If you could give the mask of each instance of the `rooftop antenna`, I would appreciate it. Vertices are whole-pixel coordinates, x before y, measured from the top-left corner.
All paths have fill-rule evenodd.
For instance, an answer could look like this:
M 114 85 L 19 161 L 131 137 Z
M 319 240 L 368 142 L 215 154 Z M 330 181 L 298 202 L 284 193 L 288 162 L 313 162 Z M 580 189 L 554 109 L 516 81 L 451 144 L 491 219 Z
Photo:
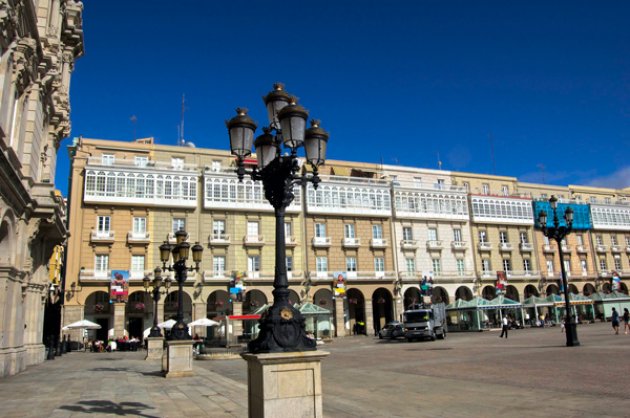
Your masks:
M 494 148 L 494 139 L 491 131 L 488 135 L 488 137 L 490 148 L 490 155 L 492 166 L 492 174 L 496 174 L 496 164 Z
M 137 138 L 136 133 L 136 125 L 137 119 L 136 115 L 132 115 L 130 118 L 131 124 L 132 122 L 133 130 L 133 139 L 135 142 Z
M 541 183 L 545 185 L 546 177 L 545 173 L 546 167 L 544 164 L 540 163 L 536 165 L 538 166 L 536 167 L 540 170 L 541 176 Z
M 437 159 L 438 169 L 441 170 L 442 168 L 442 162 L 440 158 L 440 154 L 441 153 L 437 152 Z
M 185 96 L 186 95 L 182 94 L 181 114 L 180 129 L 180 136 L 178 141 L 178 145 L 183 146 L 185 145 L 184 128 L 185 105 Z

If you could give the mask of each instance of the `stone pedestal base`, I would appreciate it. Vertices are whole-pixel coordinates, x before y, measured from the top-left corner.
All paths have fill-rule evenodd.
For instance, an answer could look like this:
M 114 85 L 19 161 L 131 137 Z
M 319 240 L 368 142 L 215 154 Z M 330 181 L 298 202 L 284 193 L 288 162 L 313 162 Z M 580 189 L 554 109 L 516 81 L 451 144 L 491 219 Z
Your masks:
M 242 357 L 248 362 L 248 409 L 250 418 L 317 417 L 323 417 L 322 404 L 321 373 L 320 361 L 330 353 L 320 351 L 258 354 L 243 353 Z
M 147 354 L 144 360 L 160 360 L 162 359 L 164 348 L 163 350 L 164 338 L 162 337 L 147 337 Z
M 165 377 L 169 378 L 174 377 L 184 377 L 193 375 L 192 365 L 193 359 L 193 353 L 192 340 L 172 340 L 167 342 L 167 347 L 166 364 Z

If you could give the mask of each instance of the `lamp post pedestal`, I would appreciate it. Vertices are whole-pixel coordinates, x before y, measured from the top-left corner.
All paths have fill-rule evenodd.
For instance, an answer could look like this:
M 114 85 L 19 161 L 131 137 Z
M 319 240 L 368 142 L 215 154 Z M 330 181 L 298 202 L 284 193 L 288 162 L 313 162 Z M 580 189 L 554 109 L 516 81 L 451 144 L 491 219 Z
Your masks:
M 326 357 L 329 353 L 321 351 L 305 351 L 303 352 L 275 353 L 254 354 L 246 353 L 241 355 L 248 365 L 248 409 L 250 418 L 275 417 L 323 417 L 322 400 L 321 369 L 320 363 L 322 358 Z
M 163 355 L 164 338 L 160 336 L 161 337 L 147 337 L 147 354 L 144 360 L 161 360 Z
M 166 361 L 164 373 L 166 378 L 177 377 L 187 377 L 193 375 L 192 362 L 193 364 L 193 344 L 192 340 L 167 340 L 167 352 L 165 358 Z

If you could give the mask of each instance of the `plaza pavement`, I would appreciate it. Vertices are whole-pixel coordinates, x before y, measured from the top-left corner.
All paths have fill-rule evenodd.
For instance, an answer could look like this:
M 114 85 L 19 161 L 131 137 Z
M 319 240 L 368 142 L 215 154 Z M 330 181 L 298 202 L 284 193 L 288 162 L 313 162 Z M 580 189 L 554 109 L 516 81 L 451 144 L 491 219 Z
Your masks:
M 511 331 L 507 340 L 498 338 L 499 332 L 467 333 L 451 333 L 445 341 L 410 343 L 403 341 L 388 341 L 362 336 L 338 339 L 322 348 L 332 354 L 322 361 L 325 417 L 630 417 L 630 335 L 613 335 L 609 322 L 578 326 L 581 347 L 564 347 L 565 338 L 557 327 Z M 22 374 L 0 380 L 0 417 L 71 417 L 92 415 L 158 417 L 246 417 L 247 412 L 246 363 L 242 360 L 195 361 L 195 377 L 179 379 L 165 379 L 159 375 L 159 362 L 143 361 L 144 353 L 71 353 L 28 369 Z

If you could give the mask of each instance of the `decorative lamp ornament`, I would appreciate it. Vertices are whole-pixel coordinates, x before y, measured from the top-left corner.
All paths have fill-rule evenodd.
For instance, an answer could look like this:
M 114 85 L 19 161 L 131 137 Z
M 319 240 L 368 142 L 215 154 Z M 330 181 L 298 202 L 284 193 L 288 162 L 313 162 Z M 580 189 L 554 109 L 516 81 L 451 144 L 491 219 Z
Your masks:
M 256 155 L 258 162 L 258 168 L 262 170 L 277 156 L 278 151 L 278 147 L 275 140 L 273 135 L 269 132 L 272 131 L 268 128 L 263 128 L 263 134 L 257 137 L 254 144 L 256 151 Z
M 254 133 L 257 126 L 255 122 L 247 115 L 248 109 L 244 108 L 236 108 L 237 115 L 225 123 L 228 129 L 230 139 L 231 153 L 241 159 L 242 159 L 250 155 L 253 143 Z
M 273 90 L 263 97 L 264 102 L 267 110 L 268 118 L 271 127 L 275 129 L 280 129 L 280 124 L 278 120 L 278 112 L 291 103 L 291 97 L 284 89 L 284 84 L 278 82 L 273 85 Z
M 308 113 L 302 106 L 298 105 L 295 98 L 294 98 L 291 104 L 282 108 L 278 114 L 278 119 L 281 126 L 284 145 L 294 150 L 298 148 L 303 144 Z
M 314 118 L 311 122 L 311 127 L 305 131 L 305 136 L 304 143 L 306 156 L 306 160 L 314 167 L 318 167 L 324 163 L 326 158 L 326 152 L 329 135 L 325 130 L 320 127 L 321 122 Z

